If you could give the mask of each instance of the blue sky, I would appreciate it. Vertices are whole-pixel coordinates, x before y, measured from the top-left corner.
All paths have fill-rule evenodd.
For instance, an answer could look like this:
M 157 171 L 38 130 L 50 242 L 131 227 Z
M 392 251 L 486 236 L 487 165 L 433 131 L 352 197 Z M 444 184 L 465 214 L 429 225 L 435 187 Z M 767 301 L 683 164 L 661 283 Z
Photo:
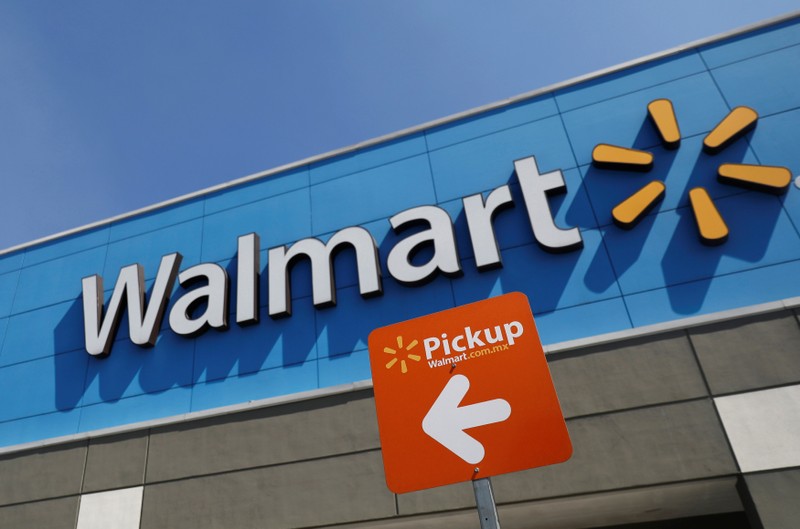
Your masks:
M 486 0 L 330 0 L 258 1 L 154 0 L 130 1 L 110 0 L 6 0 L 0 4 L 0 158 L 0 248 L 6 248 L 264 170 L 509 97 L 699 39 L 800 9 L 797 0 L 672 0 L 668 2 L 637 0 Z

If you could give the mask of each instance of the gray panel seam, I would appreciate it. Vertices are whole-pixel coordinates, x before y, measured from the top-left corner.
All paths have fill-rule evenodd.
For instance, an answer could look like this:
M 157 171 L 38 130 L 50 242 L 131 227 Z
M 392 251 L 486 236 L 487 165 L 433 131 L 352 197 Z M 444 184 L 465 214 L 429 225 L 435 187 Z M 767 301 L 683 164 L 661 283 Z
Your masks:
M 81 480 L 80 489 L 79 488 L 80 494 L 78 500 L 78 505 L 75 514 L 75 523 L 74 527 L 77 529 L 78 527 L 80 511 L 84 492 L 86 475 L 87 467 L 88 463 L 89 449 L 89 444 L 88 440 L 85 447 L 84 461 L 83 464 Z M 85 379 L 84 382 L 85 385 Z
M 751 476 L 768 474 L 781 473 L 787 471 L 796 471 L 800 470 L 800 465 L 794 465 L 796 466 L 784 467 L 755 471 L 745 472 L 741 474 L 744 476 Z
M 630 491 L 639 491 L 677 485 L 706 482 L 710 483 L 730 481 L 735 493 L 735 480 L 738 474 L 723 474 L 718 476 L 654 483 L 615 488 L 578 492 L 560 495 L 538 497 L 529 499 L 504 502 L 498 502 L 497 505 L 502 507 L 543 502 L 562 499 L 598 496 L 614 493 Z M 374 522 L 408 520 L 434 515 L 444 515 L 476 512 L 474 507 L 462 507 L 456 508 L 412 513 L 391 517 L 374 518 L 328 524 L 297 527 L 300 529 L 313 529 L 321 527 L 333 527 Z
M 632 485 L 628 486 L 609 489 L 602 489 L 590 491 L 579 492 L 554 496 L 546 496 L 532 500 L 524 500 L 509 502 L 501 502 L 500 505 L 511 505 L 530 502 L 528 501 L 545 501 L 557 499 L 562 499 L 599 495 L 606 493 L 632 491 L 639 491 L 654 488 L 675 485 L 705 482 L 710 482 L 732 480 L 739 476 L 737 474 L 725 473 L 715 476 L 710 476 L 671 481 Z
M 717 407 L 712 390 L 708 381 L 698 354 L 692 339 L 692 333 L 685 329 L 684 333 L 688 340 L 692 355 L 700 372 L 707 393 L 711 398 L 713 410 L 719 426 L 722 432 L 729 452 L 736 466 L 737 471 L 741 474 L 741 467 L 728 434 L 727 430 Z
M 800 386 L 800 380 L 796 380 L 794 381 L 774 384 L 729 392 L 720 393 L 711 395 L 714 399 L 746 394 L 789 387 Z
M 147 486 L 166 484 L 193 479 L 197 479 L 234 474 L 256 470 L 284 467 L 301 464 L 337 459 L 345 457 L 382 452 L 380 447 L 365 449 L 327 455 L 274 463 L 263 464 L 196 474 L 188 474 L 183 476 L 151 481 L 144 484 Z
M 694 402 L 708 401 L 710 404 L 713 399 L 708 395 L 705 396 L 691 397 L 675 400 L 657 402 L 621 408 L 610 409 L 602 411 L 564 417 L 566 422 L 570 422 L 580 420 L 619 414 L 636 411 L 657 408 L 661 408 L 674 405 L 679 405 Z
M 83 495 L 79 494 L 65 494 L 40 498 L 12 502 L 10 503 L 0 504 L 0 512 L 7 507 L 15 507 L 23 505 L 42 503 L 57 500 L 76 498 L 80 505 L 80 499 Z M 76 510 L 76 524 L 77 522 L 77 512 Z

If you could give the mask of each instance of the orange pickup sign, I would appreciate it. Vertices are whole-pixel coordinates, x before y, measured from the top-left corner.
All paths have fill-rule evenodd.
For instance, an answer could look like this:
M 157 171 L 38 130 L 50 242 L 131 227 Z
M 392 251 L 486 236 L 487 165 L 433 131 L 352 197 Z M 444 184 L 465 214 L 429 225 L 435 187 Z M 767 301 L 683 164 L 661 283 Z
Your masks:
M 377 329 L 369 335 L 369 350 L 386 479 L 390 491 L 402 493 L 563 462 L 571 456 L 572 448 L 527 297 L 520 293 L 511 293 Z

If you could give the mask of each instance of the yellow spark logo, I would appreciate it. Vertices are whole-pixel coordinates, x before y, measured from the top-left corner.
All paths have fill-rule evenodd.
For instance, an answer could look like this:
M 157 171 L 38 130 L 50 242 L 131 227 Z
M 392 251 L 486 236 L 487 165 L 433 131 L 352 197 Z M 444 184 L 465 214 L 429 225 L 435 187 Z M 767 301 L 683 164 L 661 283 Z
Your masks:
M 718 166 L 718 182 L 775 194 L 782 194 L 788 189 L 792 176 L 790 170 L 784 167 L 730 163 L 724 163 Z M 690 203 L 702 242 L 708 245 L 717 245 L 726 241 L 729 233 L 728 227 L 705 188 L 695 187 L 689 191 Z M 741 106 L 735 108 L 703 139 L 703 151 L 713 155 L 720 152 L 754 127 L 759 116 L 752 108 Z M 664 196 L 667 187 L 662 181 L 654 180 L 635 192 L 611 210 L 614 223 L 625 229 L 633 228 Z M 593 164 L 600 168 L 634 171 L 648 171 L 652 168 L 654 158 L 651 152 L 605 144 L 597 144 L 592 153 Z M 672 103 L 669 99 L 657 99 L 648 104 L 648 113 L 658 132 L 666 149 L 676 149 L 680 144 L 680 131 Z
M 396 339 L 397 343 L 397 349 L 386 347 L 383 350 L 384 353 L 395 356 L 384 366 L 388 369 L 392 368 L 395 364 L 400 363 L 401 373 L 404 374 L 408 372 L 408 367 L 406 361 L 407 359 L 418 362 L 422 359 L 419 355 L 408 353 L 419 344 L 417 340 L 412 340 L 407 346 L 403 347 L 403 337 L 398 335 Z M 405 351 L 406 353 L 406 359 L 399 359 L 396 355 L 398 354 L 398 351 Z

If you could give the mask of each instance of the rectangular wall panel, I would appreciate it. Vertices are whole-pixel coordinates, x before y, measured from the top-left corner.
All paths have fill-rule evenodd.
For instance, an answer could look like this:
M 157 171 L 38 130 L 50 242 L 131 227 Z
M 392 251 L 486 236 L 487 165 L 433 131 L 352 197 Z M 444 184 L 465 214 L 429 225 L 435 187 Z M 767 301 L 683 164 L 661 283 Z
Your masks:
M 784 387 L 715 398 L 715 402 L 742 472 L 750 472 L 800 466 L 800 385 Z

